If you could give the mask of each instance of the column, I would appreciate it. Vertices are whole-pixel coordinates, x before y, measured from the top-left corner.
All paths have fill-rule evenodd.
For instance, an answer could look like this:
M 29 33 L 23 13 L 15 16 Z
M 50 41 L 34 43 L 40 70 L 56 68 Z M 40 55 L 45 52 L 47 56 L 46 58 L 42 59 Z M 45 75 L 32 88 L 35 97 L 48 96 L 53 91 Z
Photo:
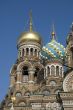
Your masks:
M 29 49 L 29 57 L 31 55 L 30 48 Z
M 29 75 L 29 83 L 34 83 L 34 79 L 35 69 L 32 65 L 32 67 L 30 67 L 28 71 Z
M 50 77 L 51 75 L 51 65 L 49 65 L 50 71 Z
M 55 70 L 55 77 L 56 75 L 56 66 L 54 64 Z
M 20 89 L 20 85 L 22 80 L 22 75 L 20 71 L 17 71 L 17 77 L 16 88 L 18 91 Z

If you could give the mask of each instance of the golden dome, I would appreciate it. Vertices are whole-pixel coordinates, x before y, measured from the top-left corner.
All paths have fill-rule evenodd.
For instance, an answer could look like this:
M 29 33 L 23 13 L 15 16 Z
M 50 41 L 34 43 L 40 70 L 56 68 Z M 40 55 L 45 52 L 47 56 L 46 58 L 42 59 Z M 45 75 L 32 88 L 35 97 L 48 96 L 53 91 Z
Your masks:
M 40 44 L 41 44 L 41 39 L 40 35 L 36 32 L 33 32 L 33 31 L 32 27 L 33 29 L 32 22 L 32 13 L 30 11 L 30 18 L 29 27 L 29 31 L 25 32 L 23 32 L 20 36 L 18 40 L 18 44 L 25 43 L 23 42 L 29 41 L 36 42 Z
M 30 41 L 39 43 L 40 45 L 41 43 L 41 38 L 39 34 L 35 32 L 31 32 L 33 31 L 29 32 L 31 31 L 27 32 L 23 32 L 20 36 L 18 40 L 18 44 L 23 43 L 26 41 Z

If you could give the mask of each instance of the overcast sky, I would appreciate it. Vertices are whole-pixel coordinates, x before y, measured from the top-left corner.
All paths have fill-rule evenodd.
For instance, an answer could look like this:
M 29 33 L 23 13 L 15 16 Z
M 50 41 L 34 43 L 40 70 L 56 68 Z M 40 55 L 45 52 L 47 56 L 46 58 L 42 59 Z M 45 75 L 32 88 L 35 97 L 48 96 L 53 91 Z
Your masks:
M 11 67 L 15 62 L 17 58 L 17 39 L 22 32 L 27 30 L 28 29 L 29 15 L 29 11 L 32 10 L 33 22 L 34 31 L 36 31 L 40 33 L 42 37 L 43 41 L 43 45 L 44 45 L 51 40 L 51 36 L 52 24 L 54 23 L 55 26 L 56 36 L 57 41 L 66 46 L 66 38 L 70 29 L 70 26 L 73 20 L 73 0 L 0 0 L 0 101 L 3 100 L 4 97 L 8 90 L 9 82 L 9 75 Z

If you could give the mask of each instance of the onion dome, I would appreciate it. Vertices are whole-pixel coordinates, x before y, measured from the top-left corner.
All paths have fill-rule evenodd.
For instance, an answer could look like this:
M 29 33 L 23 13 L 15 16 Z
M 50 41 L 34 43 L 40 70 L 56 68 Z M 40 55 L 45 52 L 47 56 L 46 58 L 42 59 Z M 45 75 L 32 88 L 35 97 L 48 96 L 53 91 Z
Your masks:
M 31 31 L 27 32 L 23 32 L 20 36 L 18 40 L 18 44 L 23 43 L 26 41 L 31 41 L 36 42 L 41 44 L 41 38 L 39 34 L 35 32 Z
M 30 42 L 30 41 L 35 42 L 41 44 L 41 37 L 37 32 L 33 32 L 32 26 L 33 28 L 32 23 L 32 16 L 30 12 L 30 20 L 29 27 L 29 31 L 21 33 L 20 37 L 18 39 L 18 44 L 21 44 L 27 41 Z
M 55 37 L 55 32 L 53 30 L 52 34 L 52 38 L 51 42 L 48 43 L 44 46 L 43 46 L 42 50 L 41 55 L 43 58 L 51 60 L 49 59 L 61 59 L 65 58 L 65 50 L 64 46 L 57 42 L 54 37 Z

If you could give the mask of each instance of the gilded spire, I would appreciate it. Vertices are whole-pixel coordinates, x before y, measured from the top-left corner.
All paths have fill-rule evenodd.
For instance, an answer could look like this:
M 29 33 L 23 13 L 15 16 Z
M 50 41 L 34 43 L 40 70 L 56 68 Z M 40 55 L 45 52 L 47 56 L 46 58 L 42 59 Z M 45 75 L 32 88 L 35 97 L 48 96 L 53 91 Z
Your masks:
M 29 16 L 29 30 L 31 33 L 32 30 L 32 26 L 33 28 L 32 23 L 32 11 L 30 11 Z
M 52 34 L 51 32 L 52 36 L 52 39 L 55 39 L 55 30 L 54 25 L 53 23 L 52 30 Z

